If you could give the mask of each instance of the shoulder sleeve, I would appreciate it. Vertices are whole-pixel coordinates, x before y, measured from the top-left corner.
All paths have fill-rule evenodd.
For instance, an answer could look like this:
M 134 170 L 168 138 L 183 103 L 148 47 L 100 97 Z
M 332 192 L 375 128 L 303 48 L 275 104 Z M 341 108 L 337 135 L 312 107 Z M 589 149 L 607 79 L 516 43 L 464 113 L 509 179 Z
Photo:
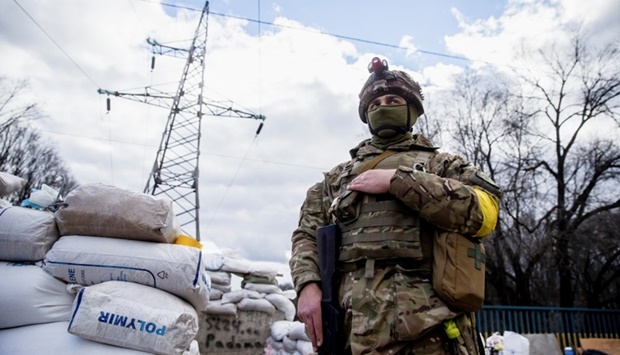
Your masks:
M 308 189 L 305 200 L 300 210 L 298 226 L 294 231 L 292 237 L 292 253 L 289 263 L 293 284 L 298 294 L 306 283 L 314 281 L 320 281 L 318 254 L 315 233 L 316 228 L 323 226 L 328 224 L 328 219 L 323 206 L 323 183 L 318 183 Z
M 492 232 L 497 222 L 499 210 L 499 200 L 502 192 L 493 181 L 485 176 L 479 169 L 460 157 L 444 153 L 438 153 L 426 165 L 428 170 L 424 172 L 405 167 L 399 167 L 391 181 L 390 192 L 402 201 L 413 210 L 419 213 L 422 218 L 442 229 L 467 235 L 482 237 Z

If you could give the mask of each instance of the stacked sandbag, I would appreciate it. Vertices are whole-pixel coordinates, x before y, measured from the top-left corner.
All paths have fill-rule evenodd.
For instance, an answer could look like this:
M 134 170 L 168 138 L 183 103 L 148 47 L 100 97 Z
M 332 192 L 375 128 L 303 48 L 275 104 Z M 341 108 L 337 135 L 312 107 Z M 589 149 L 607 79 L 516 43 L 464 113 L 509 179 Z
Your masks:
M 204 269 L 201 244 L 189 237 L 181 235 L 171 202 L 143 194 L 138 194 L 107 185 L 94 184 L 83 186 L 71 192 L 58 212 L 19 207 L 11 207 L 0 210 L 0 277 L 0 354 L 68 353 L 109 354 L 121 353 L 178 354 L 199 355 L 198 343 L 194 339 L 198 329 L 198 312 L 206 310 L 209 298 L 210 280 Z M 53 340 L 40 342 L 50 334 L 54 334 Z
M 69 320 L 74 296 L 67 291 L 65 283 L 56 279 L 41 269 L 40 264 L 45 255 L 59 238 L 59 234 L 53 213 L 16 206 L 10 206 L 0 210 L 0 332 L 9 328 Z
M 69 284 L 81 286 L 74 302 L 68 332 L 83 338 L 111 345 L 157 354 L 182 354 L 188 350 L 198 331 L 198 312 L 207 310 L 210 288 L 210 280 L 204 269 L 201 244 L 189 237 L 182 235 L 170 201 L 141 193 L 136 193 L 105 184 L 86 184 L 72 191 L 55 215 L 61 237 L 46 254 L 42 264 L 43 270 Z
M 284 293 L 280 288 L 276 280 L 277 270 L 265 263 L 247 260 L 238 256 L 235 251 L 226 250 L 207 254 L 205 264 L 208 272 L 212 277 L 212 287 L 222 293 L 211 300 L 207 313 L 213 315 L 236 315 L 238 311 L 257 311 L 273 315 L 278 311 L 283 313 L 286 320 L 293 320 L 296 312 L 290 293 Z M 230 284 L 230 274 L 242 278 L 241 289 L 233 290 Z M 222 280 L 219 282 L 213 282 L 214 279 Z
M 290 321 L 294 319 L 296 311 L 295 307 L 292 301 L 279 287 L 275 278 L 269 277 L 258 276 L 254 274 L 245 275 L 241 284 L 242 290 L 250 292 L 255 292 L 259 294 L 277 310 L 284 314 L 284 319 Z M 250 297 L 248 297 L 238 302 L 238 309 L 252 309 L 256 308 L 258 310 L 262 307 L 269 308 L 265 305 L 261 304 L 265 302 L 260 302 Z
M 223 295 L 231 292 L 232 288 L 232 276 L 230 272 L 224 271 L 206 270 L 211 280 L 211 290 L 209 300 L 209 304 L 207 308 L 207 314 L 217 316 L 237 316 L 237 308 L 235 303 L 222 303 L 222 299 Z M 209 263 L 210 267 L 213 267 L 213 263 Z M 216 267 L 219 269 L 221 265 Z
M 312 344 L 306 333 L 304 324 L 297 321 L 289 321 L 284 320 L 280 321 L 275 321 L 270 327 L 271 334 L 266 342 L 266 346 L 264 350 L 265 355 L 286 355 L 290 354 L 299 355 L 307 355 L 314 354 Z

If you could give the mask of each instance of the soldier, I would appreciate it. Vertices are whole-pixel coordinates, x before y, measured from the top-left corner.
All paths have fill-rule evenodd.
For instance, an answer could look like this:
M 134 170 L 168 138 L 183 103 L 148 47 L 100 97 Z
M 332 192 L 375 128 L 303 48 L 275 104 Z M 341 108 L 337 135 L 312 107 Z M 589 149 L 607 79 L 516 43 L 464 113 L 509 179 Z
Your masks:
M 342 239 L 338 258 L 339 284 L 338 301 L 344 312 L 344 329 L 346 344 L 332 353 L 346 354 L 389 354 L 458 355 L 483 353 L 475 332 L 473 315 L 450 306 L 436 294 L 431 283 L 432 239 L 437 231 L 449 231 L 472 237 L 484 237 L 494 230 L 498 217 L 501 192 L 495 183 L 461 157 L 438 151 L 429 140 L 420 134 L 412 134 L 412 126 L 424 111 L 420 86 L 403 71 L 390 71 L 386 61 L 375 57 L 369 65 L 370 76 L 359 94 L 359 116 L 373 135 L 351 150 L 351 160 L 338 165 L 324 175 L 324 180 L 311 187 L 301 208 L 299 224 L 292 236 L 291 274 L 298 296 L 297 315 L 305 324 L 315 350 L 322 345 L 321 293 L 316 228 L 331 224 L 339 225 Z M 458 332 L 449 332 L 446 321 L 458 325 Z

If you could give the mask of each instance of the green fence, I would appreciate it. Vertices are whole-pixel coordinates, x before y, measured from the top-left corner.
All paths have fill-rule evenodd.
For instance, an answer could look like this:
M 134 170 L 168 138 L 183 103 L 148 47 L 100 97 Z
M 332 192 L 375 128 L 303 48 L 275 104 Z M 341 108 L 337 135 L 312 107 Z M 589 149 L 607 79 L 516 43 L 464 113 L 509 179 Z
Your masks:
M 478 328 L 486 339 L 495 332 L 511 331 L 520 334 L 555 334 L 561 347 L 570 346 L 580 346 L 578 338 L 620 338 L 620 309 L 559 308 L 547 307 L 494 306 L 484 306 L 477 313 Z

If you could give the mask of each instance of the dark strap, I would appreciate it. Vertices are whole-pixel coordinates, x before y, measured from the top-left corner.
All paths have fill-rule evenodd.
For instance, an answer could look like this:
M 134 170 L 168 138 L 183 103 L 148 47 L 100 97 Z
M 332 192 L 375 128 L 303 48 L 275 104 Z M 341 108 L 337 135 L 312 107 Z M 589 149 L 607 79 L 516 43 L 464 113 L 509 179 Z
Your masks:
M 382 153 L 371 160 L 365 165 L 363 167 L 357 175 L 361 174 L 366 171 L 374 168 L 379 162 L 392 155 L 396 153 L 397 153 L 397 151 L 391 150 L 387 150 Z

